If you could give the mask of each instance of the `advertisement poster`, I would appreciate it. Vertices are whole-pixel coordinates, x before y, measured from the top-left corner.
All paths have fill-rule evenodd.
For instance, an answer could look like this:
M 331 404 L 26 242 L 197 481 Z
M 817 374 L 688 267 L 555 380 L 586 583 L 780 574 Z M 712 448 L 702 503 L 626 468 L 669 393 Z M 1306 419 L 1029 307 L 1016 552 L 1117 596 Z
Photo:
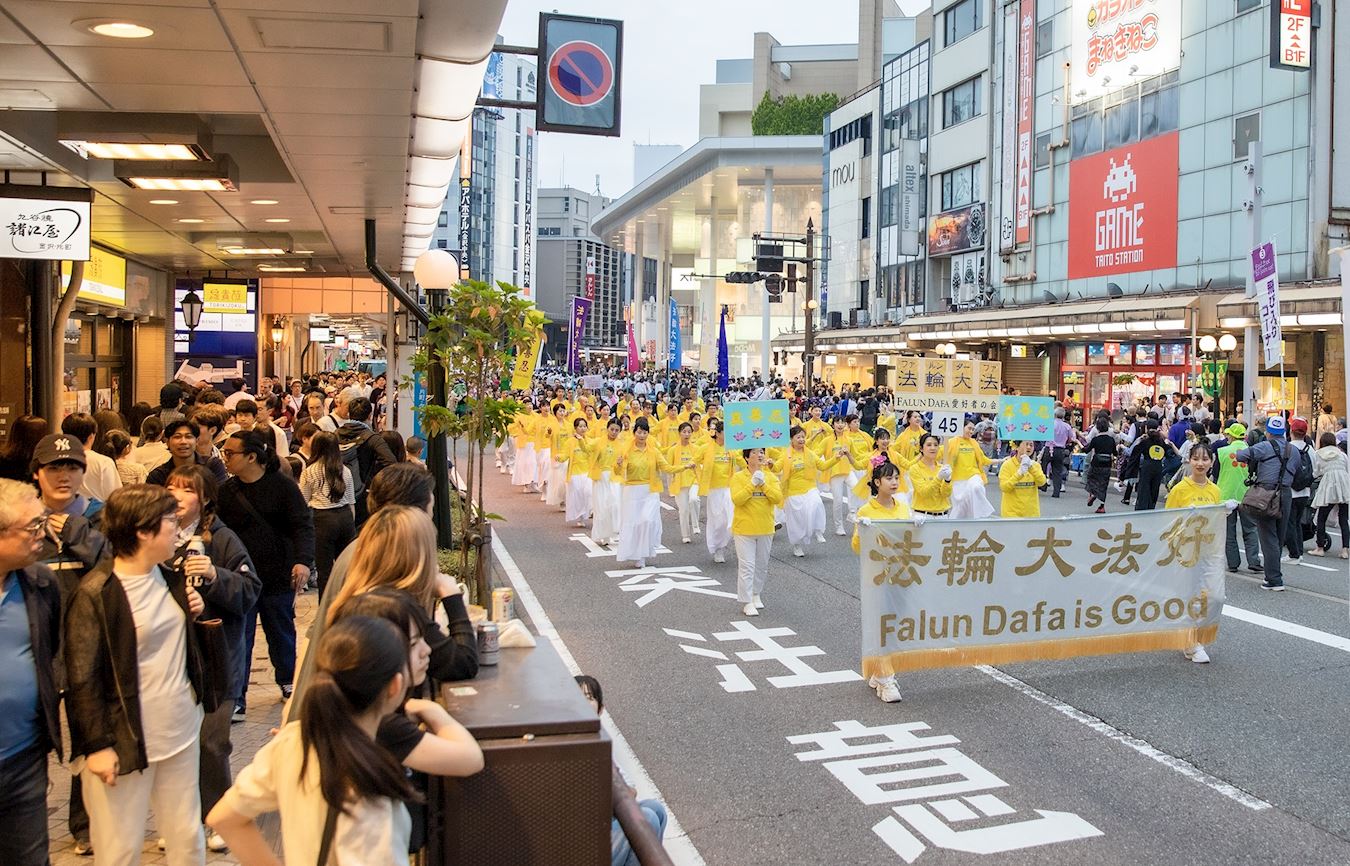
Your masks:
M 1172 268 L 1177 265 L 1178 157 L 1179 134 L 1175 132 L 1070 162 L 1070 212 L 1068 277 L 1073 280 L 1139 271 Z
M 937 214 L 931 218 L 928 237 L 928 252 L 930 256 L 941 256 L 984 247 L 987 227 L 985 206 L 982 202 Z
M 1174 2 L 1146 2 L 1142 0 L 1073 0 L 1071 14 L 1070 90 L 1076 103 L 1090 101 L 1116 89 L 1179 68 L 1181 57 L 1182 4 Z

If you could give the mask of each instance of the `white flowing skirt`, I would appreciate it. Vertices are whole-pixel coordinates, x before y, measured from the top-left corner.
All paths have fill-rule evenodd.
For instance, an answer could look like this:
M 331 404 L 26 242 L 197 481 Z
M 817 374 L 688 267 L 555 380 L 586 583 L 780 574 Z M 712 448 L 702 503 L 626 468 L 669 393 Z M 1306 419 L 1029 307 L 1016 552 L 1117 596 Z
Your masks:
M 619 536 L 621 507 L 621 492 L 620 485 L 612 480 L 611 472 L 607 470 L 601 473 L 601 478 L 593 483 L 592 493 L 594 518 L 590 537 L 598 543 L 611 543 Z
M 551 452 L 550 448 L 536 449 L 535 474 L 535 484 L 542 490 L 548 482 L 552 466 Z
M 718 488 L 707 491 L 707 526 L 705 536 L 709 554 L 715 554 L 731 547 L 733 543 L 731 529 L 733 518 L 733 508 L 729 488 Z
M 533 442 L 527 442 L 518 448 L 511 476 L 511 484 L 519 486 L 527 486 L 534 483 L 537 463 Z
M 858 497 L 853 491 L 864 477 L 864 472 L 857 470 L 851 470 L 847 477 L 848 507 L 850 515 L 854 514 L 868 500 Z
M 591 478 L 583 473 L 569 477 L 567 484 L 565 520 L 569 523 L 577 523 L 583 521 L 590 515 L 593 492 L 593 483 Z
M 636 561 L 651 558 L 661 543 L 662 530 L 660 500 L 659 495 L 645 484 L 628 484 L 622 486 L 619 541 L 616 550 L 616 561 Z
M 566 494 L 568 482 L 567 469 L 568 463 L 551 462 L 549 467 L 548 482 L 545 500 L 546 504 L 553 506 L 562 504 Z
M 785 498 L 783 507 L 788 540 L 793 546 L 801 546 L 811 543 L 817 534 L 825 532 L 826 518 L 823 503 L 818 490 L 812 488 L 806 492 Z
M 954 519 L 983 519 L 992 515 L 994 511 L 979 477 L 972 477 L 952 484 L 950 517 Z

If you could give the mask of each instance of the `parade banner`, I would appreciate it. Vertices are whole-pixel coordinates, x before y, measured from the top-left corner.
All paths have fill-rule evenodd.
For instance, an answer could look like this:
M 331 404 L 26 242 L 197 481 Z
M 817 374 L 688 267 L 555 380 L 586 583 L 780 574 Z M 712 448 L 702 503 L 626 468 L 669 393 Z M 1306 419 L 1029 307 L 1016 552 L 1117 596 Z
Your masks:
M 998 425 L 1000 439 L 1006 441 L 1051 441 L 1054 437 L 1054 398 L 1046 397 L 1005 396 L 999 398 Z
M 668 370 L 678 370 L 682 368 L 682 345 L 679 314 L 677 303 L 673 297 L 669 302 L 669 343 Z
M 1283 362 L 1283 342 L 1276 254 L 1274 243 L 1265 243 L 1251 252 L 1252 274 L 1253 283 L 1256 289 L 1264 363 L 1267 368 L 1275 366 Z
M 526 390 L 530 388 L 540 355 L 546 338 L 543 325 L 549 321 L 544 313 L 536 308 L 527 312 L 526 324 L 534 328 L 530 344 L 526 350 L 517 354 L 512 374 L 510 386 L 513 390 Z
M 1225 506 L 1053 519 L 880 521 L 858 526 L 861 546 L 862 674 L 871 677 L 915 670 L 1160 650 L 1181 650 L 1215 641 L 1225 596 Z
M 586 319 L 593 302 L 585 298 L 579 297 L 574 297 L 572 303 L 572 310 L 569 320 L 567 358 L 567 372 L 575 373 L 581 370 L 581 345 Z
M 723 408 L 725 419 L 725 439 L 728 450 L 738 450 L 754 448 L 784 447 L 789 444 L 790 416 L 787 400 L 745 401 L 728 403 Z
M 896 408 L 902 410 L 994 413 L 998 411 L 1002 380 L 1002 363 L 997 361 L 965 360 L 908 356 L 891 356 L 896 373 L 894 400 Z

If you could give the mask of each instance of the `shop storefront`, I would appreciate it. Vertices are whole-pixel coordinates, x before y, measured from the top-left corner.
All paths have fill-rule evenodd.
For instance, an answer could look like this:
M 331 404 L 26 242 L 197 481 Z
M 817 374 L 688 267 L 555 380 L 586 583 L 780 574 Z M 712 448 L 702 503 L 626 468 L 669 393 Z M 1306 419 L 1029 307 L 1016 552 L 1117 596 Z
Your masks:
M 1069 344 L 1063 348 L 1058 399 L 1073 402 L 1081 408 L 1084 419 L 1091 419 L 1097 410 L 1106 408 L 1116 419 L 1141 398 L 1151 405 L 1159 395 L 1189 392 L 1192 379 L 1190 341 L 1171 340 L 1155 342 L 1121 343 L 1113 342 Z

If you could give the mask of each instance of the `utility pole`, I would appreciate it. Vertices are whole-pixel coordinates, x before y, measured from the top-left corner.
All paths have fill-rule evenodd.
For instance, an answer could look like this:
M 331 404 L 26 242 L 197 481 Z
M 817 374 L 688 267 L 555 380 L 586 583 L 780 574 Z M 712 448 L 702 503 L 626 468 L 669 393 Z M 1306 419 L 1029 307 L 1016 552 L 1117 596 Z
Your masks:
M 805 245 L 805 283 L 804 340 L 803 365 L 805 377 L 804 381 L 808 395 L 813 394 L 814 342 L 815 337 L 814 280 L 815 273 L 814 254 L 815 232 L 813 221 L 808 217 Z
M 766 386 L 769 380 L 771 329 L 769 300 L 766 294 L 763 299 L 761 370 L 763 381 Z M 765 235 L 771 235 L 773 231 L 774 183 L 774 173 L 772 168 L 765 168 Z M 759 256 L 759 250 L 755 249 L 755 255 Z
M 1248 178 L 1248 199 L 1243 205 L 1248 217 L 1249 241 L 1245 263 L 1248 270 L 1247 279 L 1247 299 L 1255 303 L 1257 292 L 1249 253 L 1260 245 L 1262 216 L 1261 159 L 1261 145 L 1259 141 L 1252 141 L 1249 146 L 1248 162 L 1245 167 Z M 1245 395 L 1243 420 L 1250 429 L 1256 418 L 1256 406 L 1259 380 L 1258 353 L 1260 330 L 1257 325 L 1248 325 L 1244 331 L 1244 350 L 1243 391 Z

